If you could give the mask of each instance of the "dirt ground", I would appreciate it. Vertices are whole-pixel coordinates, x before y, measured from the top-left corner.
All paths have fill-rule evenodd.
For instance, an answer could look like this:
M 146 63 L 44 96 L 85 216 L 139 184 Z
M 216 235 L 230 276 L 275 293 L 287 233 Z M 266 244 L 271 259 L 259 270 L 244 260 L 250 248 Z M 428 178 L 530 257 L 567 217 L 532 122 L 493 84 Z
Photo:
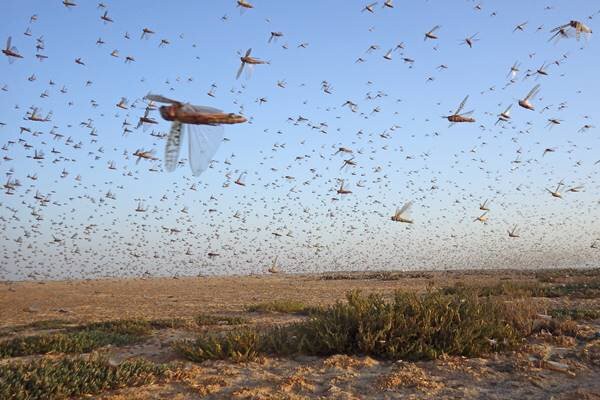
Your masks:
M 176 328 L 159 330 L 144 344 L 102 350 L 116 363 L 135 356 L 158 362 L 181 361 L 185 363 L 185 377 L 176 381 L 122 389 L 90 397 L 101 399 L 429 399 L 480 399 L 600 399 L 600 320 L 580 322 L 589 339 L 534 337 L 519 351 L 492 355 L 485 358 L 448 357 L 440 360 L 418 362 L 384 361 L 366 357 L 332 356 L 327 358 L 309 357 L 283 358 L 265 357 L 251 363 L 236 363 L 225 361 L 207 361 L 199 364 L 185 361 L 169 346 L 173 341 L 197 335 Z M 243 315 L 256 324 L 285 323 L 300 317 L 283 314 L 248 313 L 243 309 L 246 305 L 278 299 L 295 299 L 311 305 L 324 305 L 343 299 L 346 292 L 353 289 L 390 294 L 395 290 L 424 290 L 428 287 L 452 286 L 459 282 L 469 285 L 493 285 L 499 282 L 539 282 L 539 273 L 524 271 L 464 271 L 460 272 L 379 273 L 360 273 L 301 275 L 267 275 L 263 276 L 130 279 L 111 279 L 88 281 L 17 282 L 0 282 L 0 329 L 44 320 L 59 319 L 80 323 L 111 319 L 146 318 L 192 318 L 200 313 Z M 600 309 L 600 299 L 558 298 L 535 299 L 548 307 L 582 307 Z M 567 283 L 581 278 L 565 273 L 549 278 L 562 283 Z

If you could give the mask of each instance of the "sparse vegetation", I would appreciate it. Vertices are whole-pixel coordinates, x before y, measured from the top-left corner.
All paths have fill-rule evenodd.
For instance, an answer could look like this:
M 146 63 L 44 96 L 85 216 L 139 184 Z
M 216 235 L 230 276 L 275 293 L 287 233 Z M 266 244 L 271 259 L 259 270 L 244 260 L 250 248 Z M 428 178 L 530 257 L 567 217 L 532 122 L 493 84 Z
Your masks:
M 0 328 L 0 337 L 24 331 L 29 329 L 40 330 L 45 330 L 62 329 L 74 323 L 65 320 L 57 319 L 52 319 L 50 320 L 45 320 L 35 321 L 29 324 L 8 327 Z
M 128 386 L 138 386 L 154 382 L 164 376 L 168 370 L 167 366 L 154 364 L 143 360 L 128 360 L 117 366 L 110 365 L 106 359 L 98 356 L 93 356 L 87 359 L 67 357 L 59 359 L 52 359 L 44 358 L 25 363 L 15 363 L 0 366 L 0 398 L 17 400 L 50 399 L 60 399 L 88 394 L 95 394 L 107 390 Z
M 253 312 L 271 312 L 296 314 L 305 315 L 309 315 L 320 311 L 320 307 L 311 306 L 307 305 L 302 302 L 294 300 L 284 299 L 286 300 L 276 300 L 269 302 L 253 304 L 246 307 L 246 311 Z
M 574 308 L 558 308 L 550 311 L 550 315 L 554 318 L 562 319 L 585 320 L 594 320 L 600 318 L 600 309 Z
M 23 356 L 35 354 L 46 354 L 51 352 L 58 353 L 86 353 L 90 351 L 110 344 L 117 346 L 127 345 L 138 342 L 145 336 L 138 333 L 124 333 L 112 332 L 100 329 L 88 329 L 74 332 L 47 334 L 14 338 L 0 343 L 0 357 L 10 357 Z
M 546 287 L 543 290 L 543 296 L 539 297 L 550 297 L 550 298 L 567 296 L 571 298 L 591 299 L 600 297 L 600 279 L 596 279 L 586 282 L 572 283 L 558 284 Z
M 479 298 L 476 291 L 463 290 L 460 294 L 448 295 L 439 291 L 426 293 L 422 295 L 398 292 L 391 303 L 379 295 L 364 296 L 358 292 L 348 293 L 347 302 L 340 302 L 313 315 L 306 321 L 265 330 L 246 329 L 200 338 L 193 342 L 181 342 L 176 346 L 182 354 L 193 361 L 226 358 L 241 361 L 252 359 L 261 354 L 290 355 L 298 354 L 317 355 L 348 354 L 363 354 L 390 359 L 433 359 L 445 354 L 475 356 L 492 351 L 513 348 L 521 343 L 521 339 L 531 332 L 533 320 L 533 309 L 521 305 L 488 298 Z
M 462 282 L 450 287 L 443 288 L 444 293 L 449 294 L 454 294 L 459 293 L 465 289 L 476 290 L 479 296 L 495 296 L 528 297 L 545 297 L 549 298 L 564 297 L 588 299 L 600 297 L 600 280 L 595 279 L 582 283 L 566 283 L 544 284 L 537 282 L 504 282 L 493 285 L 479 286 L 465 286 Z
M 240 316 L 228 316 L 209 314 L 199 314 L 195 319 L 195 323 L 199 326 L 222 325 L 242 325 L 248 323 L 248 319 Z
M 185 325 L 185 321 L 180 319 L 165 319 L 163 320 L 120 320 L 97 322 L 79 326 L 69 327 L 62 332 L 14 338 L 0 343 L 0 357 L 12 357 L 36 354 L 46 354 L 51 352 L 60 353 L 85 353 L 107 345 L 122 346 L 141 342 L 151 333 L 152 329 L 159 329 L 180 327 Z M 54 324 L 53 326 L 66 326 L 64 325 Z

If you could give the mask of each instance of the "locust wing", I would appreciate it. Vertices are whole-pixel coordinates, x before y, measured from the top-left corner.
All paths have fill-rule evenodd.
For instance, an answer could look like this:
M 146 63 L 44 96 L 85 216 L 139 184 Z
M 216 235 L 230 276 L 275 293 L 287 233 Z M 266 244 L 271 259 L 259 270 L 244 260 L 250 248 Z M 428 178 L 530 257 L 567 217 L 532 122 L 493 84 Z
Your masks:
M 469 97 L 468 94 L 460 104 L 455 113 L 453 114 L 457 115 L 460 114 L 461 109 L 462 110 L 466 103 Z
M 238 78 L 240 77 L 245 65 L 245 62 L 242 62 L 238 70 L 236 75 L 236 79 L 240 79 Z
M 538 91 L 539 93 L 540 85 L 538 84 L 531 89 L 531 90 L 527 95 L 525 99 L 526 100 L 528 100 L 537 95 Z
M 170 172 L 174 171 L 177 165 L 178 160 L 181 146 L 182 132 L 182 123 L 178 121 L 174 121 L 171 126 L 171 129 L 167 138 L 165 150 L 165 155 L 164 166 L 166 171 Z
M 181 102 L 171 99 L 170 99 L 161 95 L 157 95 L 149 93 L 144 97 L 147 99 L 153 101 L 170 104 L 178 104 Z
M 413 203 L 414 202 L 410 201 L 403 205 L 403 206 L 397 213 L 399 216 L 404 214 L 408 212 L 411 207 Z
M 210 162 L 214 156 L 223 140 L 224 132 L 224 127 L 221 125 L 187 125 L 189 138 L 189 161 L 192 172 L 194 176 L 198 176 L 207 169 Z

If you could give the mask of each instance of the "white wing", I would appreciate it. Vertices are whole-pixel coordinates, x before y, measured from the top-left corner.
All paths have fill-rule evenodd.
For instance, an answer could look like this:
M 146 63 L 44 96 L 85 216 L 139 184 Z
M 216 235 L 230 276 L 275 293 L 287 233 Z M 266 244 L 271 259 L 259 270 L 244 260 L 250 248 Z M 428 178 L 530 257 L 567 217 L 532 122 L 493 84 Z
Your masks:
M 189 161 L 192 172 L 194 176 L 199 176 L 202 172 L 206 170 L 210 162 L 214 156 L 223 139 L 224 133 L 224 127 L 221 125 L 187 125 L 189 138 Z
M 171 129 L 166 142 L 165 153 L 164 166 L 167 171 L 170 172 L 174 171 L 177 165 L 178 160 L 180 151 L 181 144 L 182 128 L 182 123 L 178 121 L 174 121 L 172 124 Z
M 411 201 L 407 203 L 401 208 L 399 213 L 400 215 L 405 214 L 406 217 L 406 214 L 412 205 L 412 201 Z

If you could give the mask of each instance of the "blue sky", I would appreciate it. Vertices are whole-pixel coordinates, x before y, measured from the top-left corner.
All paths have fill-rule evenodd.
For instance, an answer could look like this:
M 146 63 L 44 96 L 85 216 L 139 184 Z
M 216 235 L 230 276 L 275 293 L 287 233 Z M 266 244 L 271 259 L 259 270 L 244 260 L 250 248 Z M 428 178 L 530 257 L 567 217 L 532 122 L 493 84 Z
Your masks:
M 6 18 L 0 29 L 0 41 L 11 35 L 24 59 L 0 65 L 0 122 L 0 141 L 7 144 L 0 170 L 23 184 L 11 195 L 2 195 L 3 259 L 0 274 L 8 278 L 158 274 L 241 273 L 262 272 L 277 255 L 284 271 L 297 272 L 339 269 L 581 266 L 597 264 L 599 252 L 589 247 L 600 234 L 594 223 L 598 216 L 598 129 L 577 133 L 584 124 L 596 125 L 599 83 L 596 74 L 599 55 L 596 38 L 548 42 L 551 29 L 576 18 L 595 30 L 599 6 L 589 1 L 555 2 L 532 1 L 480 2 L 458 0 L 397 2 L 388 10 L 380 0 L 373 13 L 361 12 L 367 2 L 345 1 L 302 2 L 256 1 L 253 9 L 240 13 L 234 1 L 126 2 L 104 1 L 113 23 L 103 23 L 97 2 L 80 1 L 70 10 L 59 1 L 6 1 L 0 7 Z M 226 127 L 226 139 L 215 157 L 215 164 L 199 178 L 192 177 L 187 164 L 170 175 L 162 171 L 160 161 L 135 163 L 135 149 L 154 149 L 161 158 L 165 142 L 140 129 L 123 138 L 121 125 L 125 119 L 134 125 L 145 109 L 141 99 L 149 92 L 246 115 L 251 123 Z M 450 127 L 440 116 L 450 114 L 467 94 L 477 122 Z M 250 78 L 235 79 L 240 54 L 248 49 L 271 64 L 257 66 Z M 396 207 L 413 200 L 413 225 L 395 224 L 389 220 Z M 515 102 L 539 82 L 541 88 L 535 113 L 518 107 Z M 564 178 L 567 188 L 582 184 L 586 189 L 557 200 L 544 191 Z M 54 114 L 47 124 L 22 120 L 30 105 Z M 345 157 L 333 154 L 340 145 L 353 149 L 357 167 L 340 169 Z M 487 225 L 472 222 L 481 213 L 477 205 L 487 198 L 493 205 Z M 513 103 L 511 124 L 495 125 L 497 113 Z M 549 75 L 524 79 L 527 70 L 561 60 L 547 67 Z M 35 42 L 42 35 L 48 59 L 40 63 L 35 57 Z M 507 74 L 514 61 L 522 63 L 516 81 L 508 86 Z M 505 230 L 518 224 L 523 237 L 509 242 Z M 114 106 L 122 96 L 137 104 L 125 112 Z M 51 195 L 51 204 L 42 207 L 34 198 L 35 191 Z M 354 193 L 338 196 L 337 179 L 343 179 Z M 314 126 L 327 123 L 322 130 L 288 120 L 302 115 Z M 81 122 L 90 118 L 98 135 L 95 142 Z M 424 33 L 437 24 L 439 40 L 423 40 Z M 401 42 L 405 46 L 388 61 L 382 56 Z M 45 152 L 47 158 L 39 163 L 30 158 L 36 148 Z M 470 48 L 459 43 L 477 32 L 479 40 Z M 139 198 L 150 208 L 147 214 L 134 212 Z M 285 33 L 277 42 L 267 43 L 271 30 Z M 340 106 L 348 99 L 358 104 L 359 113 Z M 139 39 L 144 26 L 157 32 L 147 40 Z M 39 136 L 18 133 L 22 125 L 41 132 Z M 167 133 L 170 125 L 161 119 L 154 131 Z M 232 182 L 245 171 L 245 188 Z M 547 118 L 561 119 L 561 124 L 549 129 Z M 49 133 L 53 128 L 65 137 L 55 141 Z M 42 212 L 44 220 L 35 222 L 31 210 Z M 333 87 L 329 95 L 321 90 L 323 80 Z M 524 31 L 512 32 L 515 26 L 528 21 Z M 50 244 L 53 234 L 64 241 L 60 245 Z M 171 42 L 167 47 L 157 46 L 163 37 Z M 129 65 L 123 62 L 128 54 L 137 60 Z M 108 190 L 116 194 L 117 200 L 105 199 Z M 207 252 L 220 253 L 219 258 L 207 259 Z M 207 96 L 212 84 L 216 85 L 214 98 Z M 82 142 L 80 150 L 65 141 Z M 414 59 L 412 68 L 402 58 Z M 26 178 L 37 172 L 37 182 Z M 30 26 L 32 37 L 22 34 Z M 380 48 L 368 54 L 371 44 Z M 547 147 L 556 151 L 542 156 Z M 106 167 L 114 160 L 117 170 Z M 188 190 L 195 181 L 199 190 Z M 88 234 L 83 227 L 95 224 Z M 109 56 L 116 49 L 120 58 Z M 86 66 L 74 63 L 80 57 Z

